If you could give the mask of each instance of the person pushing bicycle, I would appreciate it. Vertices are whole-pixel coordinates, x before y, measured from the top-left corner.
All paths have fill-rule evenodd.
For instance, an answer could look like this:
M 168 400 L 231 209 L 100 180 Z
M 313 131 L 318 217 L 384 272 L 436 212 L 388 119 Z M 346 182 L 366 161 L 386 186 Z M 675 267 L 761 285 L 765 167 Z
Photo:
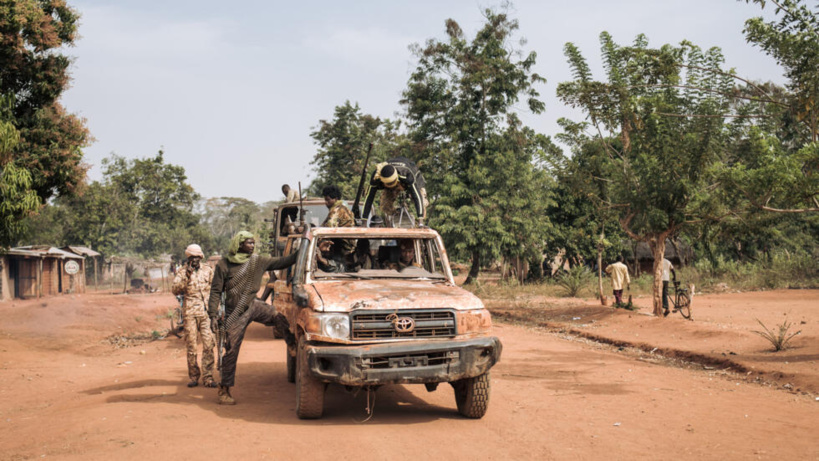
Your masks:
M 668 291 L 668 286 L 670 281 L 672 280 L 676 283 L 676 274 L 672 263 L 668 259 L 664 258 L 661 262 L 662 268 L 662 292 L 663 316 L 669 316 Z

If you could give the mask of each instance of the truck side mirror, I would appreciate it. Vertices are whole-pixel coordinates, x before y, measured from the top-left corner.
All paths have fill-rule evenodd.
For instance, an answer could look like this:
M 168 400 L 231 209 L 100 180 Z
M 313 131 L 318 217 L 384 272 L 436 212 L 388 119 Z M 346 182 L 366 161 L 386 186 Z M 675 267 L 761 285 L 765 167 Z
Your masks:
M 299 284 L 298 285 L 294 285 L 292 291 L 294 300 L 299 307 L 307 307 L 309 303 L 309 300 L 307 292 L 303 285 Z

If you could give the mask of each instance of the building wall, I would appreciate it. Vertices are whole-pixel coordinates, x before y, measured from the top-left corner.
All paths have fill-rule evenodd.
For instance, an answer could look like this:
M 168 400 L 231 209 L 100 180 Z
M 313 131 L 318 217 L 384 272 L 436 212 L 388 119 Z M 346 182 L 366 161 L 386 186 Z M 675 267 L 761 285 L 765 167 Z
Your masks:
M 9 260 L 7 256 L 0 256 L 0 301 L 7 301 L 13 299 L 14 294 L 11 288 L 9 273 Z

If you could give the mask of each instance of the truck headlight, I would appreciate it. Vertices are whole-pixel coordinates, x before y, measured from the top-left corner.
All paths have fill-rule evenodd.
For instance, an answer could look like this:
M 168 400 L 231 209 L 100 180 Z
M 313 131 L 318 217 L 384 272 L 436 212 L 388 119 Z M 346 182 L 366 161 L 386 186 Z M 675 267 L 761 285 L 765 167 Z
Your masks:
M 321 321 L 323 335 L 335 339 L 349 339 L 350 333 L 350 321 L 348 316 L 344 314 L 324 314 Z

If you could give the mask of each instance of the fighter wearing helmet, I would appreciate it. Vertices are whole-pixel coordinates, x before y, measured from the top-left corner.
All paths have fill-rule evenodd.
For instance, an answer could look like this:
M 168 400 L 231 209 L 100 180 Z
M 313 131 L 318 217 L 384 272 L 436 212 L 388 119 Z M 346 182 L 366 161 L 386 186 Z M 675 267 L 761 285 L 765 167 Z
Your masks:
M 216 383 L 213 377 L 215 341 L 211 329 L 211 325 L 206 311 L 214 272 L 210 265 L 200 263 L 204 256 L 202 249 L 196 244 L 191 244 L 186 249 L 187 262 L 176 274 L 172 287 L 173 294 L 183 296 L 184 321 L 189 379 L 188 388 L 197 386 L 201 374 L 205 387 L 216 387 Z M 197 343 L 200 338 L 202 343 L 202 366 L 201 370 L 197 363 Z
M 362 216 L 365 221 L 369 216 L 377 190 L 383 190 L 380 207 L 385 216 L 391 216 L 394 212 L 394 202 L 400 192 L 406 191 L 414 202 L 419 220 L 423 220 L 426 216 L 425 208 L 428 204 L 426 197 L 425 182 L 423 176 L 412 161 L 404 157 L 395 157 L 377 165 L 371 177 Z

